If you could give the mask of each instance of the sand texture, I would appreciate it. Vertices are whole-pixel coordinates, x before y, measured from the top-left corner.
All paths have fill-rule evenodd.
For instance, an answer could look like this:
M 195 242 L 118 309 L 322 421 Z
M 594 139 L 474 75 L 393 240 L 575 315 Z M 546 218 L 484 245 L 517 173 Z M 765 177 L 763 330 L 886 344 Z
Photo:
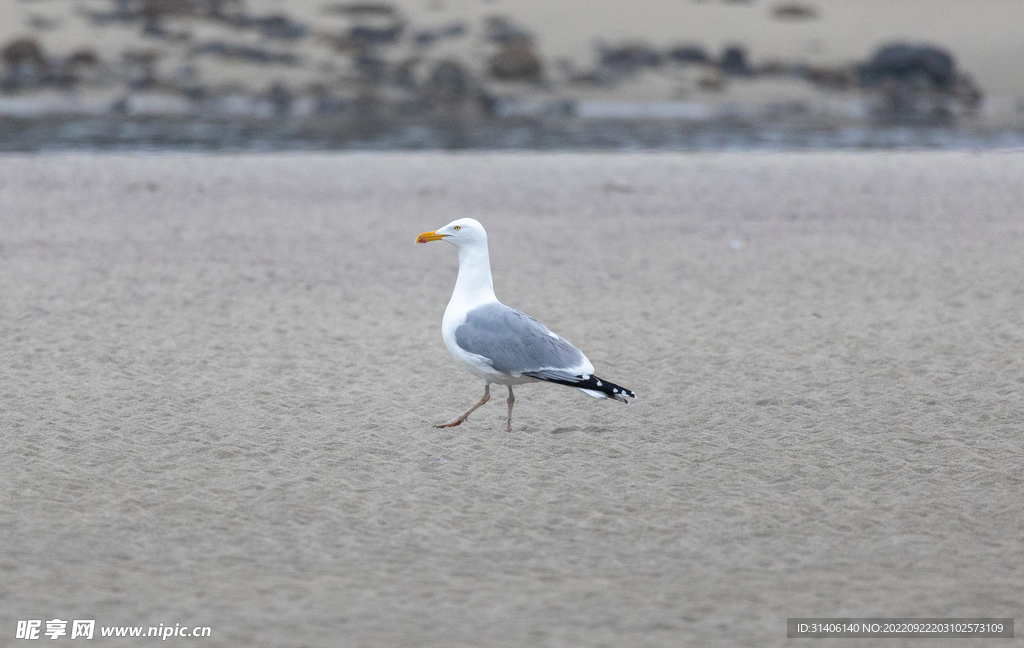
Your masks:
M 210 625 L 212 638 L 168 640 L 176 645 L 281 647 L 644 646 L 786 646 L 787 616 L 1021 616 L 1024 544 L 1024 154 L 864 154 L 631 155 L 445 154 L 208 156 L 49 155 L 0 157 L 0 476 L 0 645 L 10 645 L 17 619 L 95 619 L 98 626 Z M 518 387 L 513 433 L 504 434 L 504 391 L 457 429 L 432 429 L 478 400 L 483 386 L 451 360 L 440 339 L 440 321 L 458 269 L 455 249 L 443 243 L 414 246 L 414 236 L 467 215 L 488 227 L 496 292 L 504 302 L 532 314 L 585 351 L 601 375 L 639 393 L 628 406 L 552 385 Z M 151 645 L 153 640 L 93 640 L 101 645 Z M 889 641 L 856 641 L 858 646 L 912 645 Z M 934 645 L 992 645 L 951 639 Z

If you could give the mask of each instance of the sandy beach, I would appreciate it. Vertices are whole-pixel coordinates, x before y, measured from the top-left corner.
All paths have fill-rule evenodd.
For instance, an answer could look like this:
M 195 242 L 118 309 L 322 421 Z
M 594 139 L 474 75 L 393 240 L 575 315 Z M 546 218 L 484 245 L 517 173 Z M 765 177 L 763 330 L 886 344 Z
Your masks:
M 0 158 L 0 440 L 0 645 L 13 645 L 18 620 L 95 619 L 98 626 L 209 626 L 211 637 L 170 640 L 178 646 L 287 646 L 786 646 L 787 617 L 1018 617 L 1023 599 L 1024 419 L 1024 153 L 546 154 L 7 155 Z M 449 357 L 439 327 L 458 270 L 455 249 L 443 243 L 414 246 L 414 236 L 467 215 L 488 227 L 497 297 L 539 319 L 585 351 L 600 375 L 638 392 L 628 406 L 545 384 L 518 388 L 512 434 L 504 434 L 504 399 L 495 399 L 457 429 L 433 429 L 478 400 L 482 385 Z M 988 641 L 946 640 L 927 645 L 981 646 Z M 102 646 L 156 641 L 95 638 Z M 899 641 L 861 641 L 857 646 L 895 646 Z

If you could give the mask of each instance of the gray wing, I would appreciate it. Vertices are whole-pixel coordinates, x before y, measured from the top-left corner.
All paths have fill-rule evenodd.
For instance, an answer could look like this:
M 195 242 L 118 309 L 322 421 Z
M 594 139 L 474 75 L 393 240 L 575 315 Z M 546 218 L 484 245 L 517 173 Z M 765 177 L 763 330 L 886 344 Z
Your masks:
M 548 369 L 575 369 L 589 363 L 582 352 L 560 337 L 555 336 L 548 328 L 528 315 L 499 303 L 492 303 L 468 311 L 465 322 L 455 330 L 455 340 L 460 348 L 488 359 L 495 370 L 509 374 L 520 374 Z

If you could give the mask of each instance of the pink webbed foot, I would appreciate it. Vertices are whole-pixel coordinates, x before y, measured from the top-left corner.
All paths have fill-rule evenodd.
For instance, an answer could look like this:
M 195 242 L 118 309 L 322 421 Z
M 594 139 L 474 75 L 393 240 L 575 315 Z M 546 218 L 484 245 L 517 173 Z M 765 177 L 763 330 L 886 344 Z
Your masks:
M 480 401 L 460 416 L 446 423 L 434 425 L 435 428 L 442 428 L 455 427 L 466 421 L 471 413 L 486 403 L 490 399 L 489 388 L 489 383 L 486 382 L 484 394 Z

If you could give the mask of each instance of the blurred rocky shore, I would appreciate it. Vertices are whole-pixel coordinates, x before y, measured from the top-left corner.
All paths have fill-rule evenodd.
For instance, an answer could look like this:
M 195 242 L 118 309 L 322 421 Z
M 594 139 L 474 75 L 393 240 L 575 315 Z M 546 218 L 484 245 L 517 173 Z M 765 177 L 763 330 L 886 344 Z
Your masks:
M 640 41 L 596 43 L 584 66 L 564 57 L 551 61 L 538 45 L 530 27 L 497 12 L 476 19 L 418 26 L 400 7 L 382 2 L 323 3 L 313 19 L 287 14 L 280 2 L 274 12 L 257 10 L 241 0 L 85 0 L 42 12 L 26 1 L 25 33 L 0 46 L 0 150 L 164 148 L 175 149 L 388 149 L 445 148 L 608 149 L 631 148 L 716 149 L 754 146 L 776 148 L 920 148 L 957 146 L 1024 147 L 1024 105 L 993 105 L 950 49 L 926 42 L 879 43 L 870 58 L 831 67 L 783 60 L 752 60 L 741 44 L 714 51 L 695 41 L 657 46 Z M 72 26 L 103 41 L 60 53 L 48 45 L 48 33 Z M 815 20 L 814 6 L 785 2 L 774 6 L 775 20 Z

